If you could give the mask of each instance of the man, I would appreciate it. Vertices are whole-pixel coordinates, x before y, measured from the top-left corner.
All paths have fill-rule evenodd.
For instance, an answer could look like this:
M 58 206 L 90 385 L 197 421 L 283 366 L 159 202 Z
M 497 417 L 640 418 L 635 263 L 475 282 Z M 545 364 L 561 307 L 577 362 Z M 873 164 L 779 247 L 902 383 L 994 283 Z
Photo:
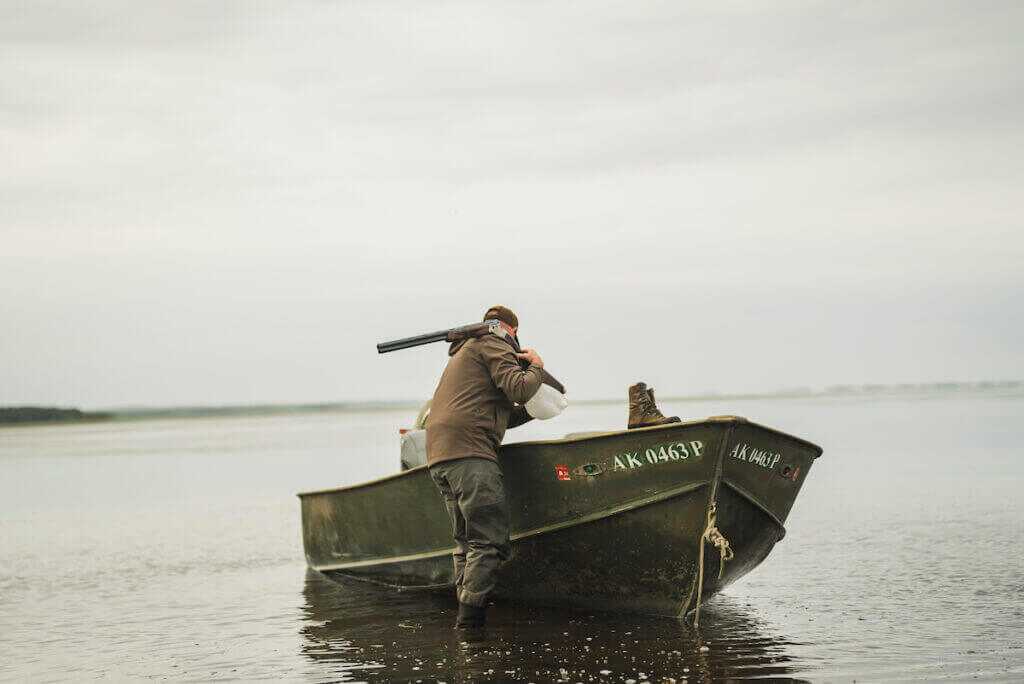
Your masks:
M 426 427 L 427 462 L 431 476 L 443 498 L 452 522 L 455 542 L 454 561 L 455 583 L 459 609 L 456 627 L 466 629 L 483 627 L 485 620 L 487 599 L 494 588 L 498 566 L 509 557 L 509 510 L 497 455 L 506 428 L 519 426 L 531 419 L 522 405 L 536 393 L 542 384 L 543 361 L 536 351 L 529 349 L 518 351 L 518 317 L 506 307 L 494 306 L 485 313 L 484 320 L 497 319 L 500 323 L 500 332 L 454 342 L 449 349 L 450 358 L 433 397 Z

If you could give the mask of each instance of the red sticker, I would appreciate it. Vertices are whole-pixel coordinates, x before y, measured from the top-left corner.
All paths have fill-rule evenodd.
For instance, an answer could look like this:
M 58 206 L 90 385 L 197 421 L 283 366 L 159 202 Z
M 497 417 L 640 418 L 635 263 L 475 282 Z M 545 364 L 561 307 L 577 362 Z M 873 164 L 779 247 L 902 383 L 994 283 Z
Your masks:
M 557 478 L 560 481 L 567 481 L 571 479 L 568 465 L 557 465 L 555 466 Z

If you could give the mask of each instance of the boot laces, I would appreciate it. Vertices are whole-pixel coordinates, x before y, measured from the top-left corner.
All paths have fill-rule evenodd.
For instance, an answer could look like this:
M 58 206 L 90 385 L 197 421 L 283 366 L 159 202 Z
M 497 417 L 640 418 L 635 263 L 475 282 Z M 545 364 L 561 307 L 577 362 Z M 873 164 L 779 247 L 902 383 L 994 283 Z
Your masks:
M 639 401 L 641 410 L 645 414 L 654 414 L 657 410 L 656 406 L 649 393 L 646 391 L 640 394 Z

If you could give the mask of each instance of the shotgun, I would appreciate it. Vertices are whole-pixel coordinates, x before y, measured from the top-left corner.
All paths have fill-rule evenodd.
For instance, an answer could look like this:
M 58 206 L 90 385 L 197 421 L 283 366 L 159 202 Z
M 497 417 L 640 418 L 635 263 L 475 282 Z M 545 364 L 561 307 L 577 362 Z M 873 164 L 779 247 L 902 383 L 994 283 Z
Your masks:
M 472 337 L 477 338 L 498 330 L 501 323 L 496 319 L 490 319 L 482 322 L 396 340 L 378 343 L 377 350 L 380 354 L 441 341 L 454 342 Z M 565 394 L 565 387 L 545 370 L 541 369 L 544 384 L 548 384 L 560 392 Z M 513 350 L 517 353 L 521 351 L 516 340 L 512 345 Z M 530 365 L 526 361 L 520 359 L 520 363 L 524 368 Z
M 385 353 L 441 341 L 454 342 L 472 337 L 476 338 L 498 330 L 500 324 L 497 318 L 449 329 L 376 344 L 378 353 Z

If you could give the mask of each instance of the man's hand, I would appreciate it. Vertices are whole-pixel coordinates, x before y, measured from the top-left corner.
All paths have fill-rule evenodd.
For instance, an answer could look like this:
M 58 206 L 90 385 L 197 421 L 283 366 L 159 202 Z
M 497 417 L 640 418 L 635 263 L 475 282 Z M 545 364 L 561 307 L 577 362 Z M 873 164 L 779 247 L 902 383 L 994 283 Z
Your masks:
M 540 356 L 534 349 L 527 348 L 522 350 L 522 353 L 518 353 L 517 356 L 519 359 L 528 361 L 532 365 L 543 368 L 543 362 Z

